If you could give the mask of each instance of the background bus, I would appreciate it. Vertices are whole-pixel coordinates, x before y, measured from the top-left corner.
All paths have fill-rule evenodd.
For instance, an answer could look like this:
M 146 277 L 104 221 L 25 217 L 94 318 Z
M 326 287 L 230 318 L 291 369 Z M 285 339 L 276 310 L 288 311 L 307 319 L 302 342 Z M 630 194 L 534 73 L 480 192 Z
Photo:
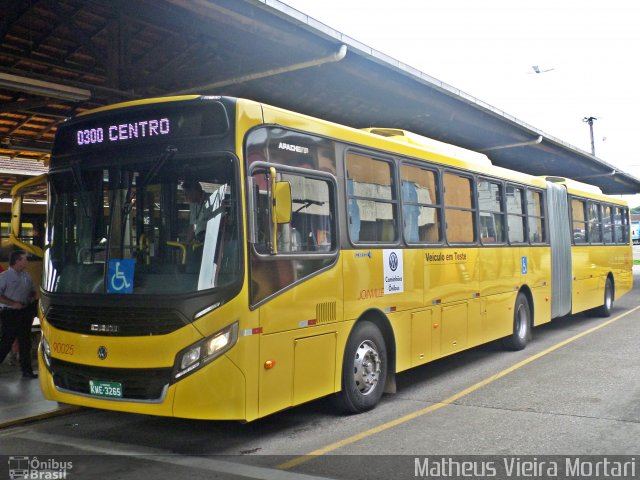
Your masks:
M 99 109 L 64 123 L 58 130 L 50 166 L 48 221 L 41 300 L 43 327 L 39 379 L 46 398 L 72 404 L 150 414 L 194 418 L 251 420 L 331 393 L 342 411 L 360 412 L 374 407 L 384 391 L 395 391 L 395 373 L 499 338 L 508 349 L 524 349 L 535 326 L 561 316 L 588 310 L 609 316 L 615 300 L 632 288 L 630 235 L 627 204 L 586 185 L 560 178 L 540 178 L 492 166 L 487 156 L 393 129 L 357 130 L 240 98 L 187 96 L 134 102 Z M 187 211 L 199 211 L 207 225 L 205 234 L 194 242 L 186 243 Z M 197 182 L 204 192 L 204 202 L 189 206 L 182 185 Z
M 11 239 L 11 209 L 12 205 L 10 200 L 0 201 L 0 264 L 4 269 L 8 268 L 9 256 L 13 250 L 24 246 L 44 248 L 44 233 L 46 226 L 46 202 L 42 201 L 27 202 L 23 205 L 20 225 L 16 237 L 21 245 L 19 246 Z M 42 256 L 28 250 L 29 265 L 27 270 L 31 275 L 35 285 L 39 285 L 42 271 Z
M 640 222 L 632 222 L 631 225 L 631 234 L 632 242 L 635 246 L 635 244 L 640 244 Z

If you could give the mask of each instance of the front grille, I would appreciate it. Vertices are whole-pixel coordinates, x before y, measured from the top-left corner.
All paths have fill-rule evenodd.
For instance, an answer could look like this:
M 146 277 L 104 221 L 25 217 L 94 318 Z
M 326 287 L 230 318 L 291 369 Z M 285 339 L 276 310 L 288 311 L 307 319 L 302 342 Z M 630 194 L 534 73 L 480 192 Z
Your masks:
M 137 336 L 160 335 L 172 332 L 184 326 L 185 322 L 178 313 L 170 310 L 153 308 L 115 307 L 100 307 L 94 306 L 88 307 L 64 305 L 51 305 L 46 314 L 46 320 L 57 329 L 72 332 L 90 335 L 113 336 Z
M 107 368 L 88 366 L 67 362 L 52 358 L 50 369 L 56 387 L 78 393 L 90 395 L 89 380 L 95 380 L 122 383 L 123 393 L 123 399 L 142 401 L 142 400 L 153 401 L 161 398 L 164 387 L 170 383 L 172 368 L 135 369 Z

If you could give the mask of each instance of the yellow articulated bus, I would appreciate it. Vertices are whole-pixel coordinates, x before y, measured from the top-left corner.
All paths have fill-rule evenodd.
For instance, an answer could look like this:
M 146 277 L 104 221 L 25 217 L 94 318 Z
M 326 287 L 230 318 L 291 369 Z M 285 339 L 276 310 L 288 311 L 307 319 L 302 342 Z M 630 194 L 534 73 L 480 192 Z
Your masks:
M 95 110 L 64 123 L 57 131 L 49 172 L 49 205 L 41 299 L 43 338 L 39 354 L 41 387 L 47 399 L 91 407 L 176 417 L 249 421 L 330 394 L 343 412 L 361 412 L 375 407 L 383 392 L 394 392 L 396 373 L 498 338 L 510 349 L 523 349 L 535 327 L 559 316 L 589 310 L 609 316 L 615 299 L 632 289 L 632 259 L 627 205 L 588 186 L 557 178 L 539 178 L 493 166 L 486 156 L 394 129 L 357 130 L 244 99 L 208 96 L 184 96 L 125 103 Z

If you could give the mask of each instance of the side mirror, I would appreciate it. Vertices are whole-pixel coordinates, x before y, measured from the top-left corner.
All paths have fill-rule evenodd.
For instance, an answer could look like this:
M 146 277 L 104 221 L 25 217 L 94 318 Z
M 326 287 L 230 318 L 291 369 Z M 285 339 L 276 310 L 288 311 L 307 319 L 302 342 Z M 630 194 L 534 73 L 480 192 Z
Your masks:
M 277 237 L 278 224 L 290 223 L 292 210 L 291 201 L 291 188 L 289 182 L 276 181 L 276 171 L 275 167 L 269 167 L 269 173 L 271 180 L 271 200 L 272 204 L 271 209 L 272 224 L 271 229 L 272 239 L 271 254 L 278 254 Z
M 285 181 L 275 182 L 275 190 L 273 212 L 274 222 L 278 224 L 291 223 L 292 208 L 291 193 L 291 184 Z

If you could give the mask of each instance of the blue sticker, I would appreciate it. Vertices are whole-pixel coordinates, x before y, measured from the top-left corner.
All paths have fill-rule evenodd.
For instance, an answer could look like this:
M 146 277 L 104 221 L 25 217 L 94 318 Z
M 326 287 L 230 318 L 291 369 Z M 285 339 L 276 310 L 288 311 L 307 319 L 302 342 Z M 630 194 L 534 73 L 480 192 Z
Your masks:
M 133 292 L 133 281 L 135 265 L 135 259 L 110 259 L 108 267 L 108 278 L 107 293 L 117 293 L 121 294 Z
M 526 274 L 528 273 L 527 258 L 528 257 L 525 256 L 521 257 L 521 272 L 522 274 Z

